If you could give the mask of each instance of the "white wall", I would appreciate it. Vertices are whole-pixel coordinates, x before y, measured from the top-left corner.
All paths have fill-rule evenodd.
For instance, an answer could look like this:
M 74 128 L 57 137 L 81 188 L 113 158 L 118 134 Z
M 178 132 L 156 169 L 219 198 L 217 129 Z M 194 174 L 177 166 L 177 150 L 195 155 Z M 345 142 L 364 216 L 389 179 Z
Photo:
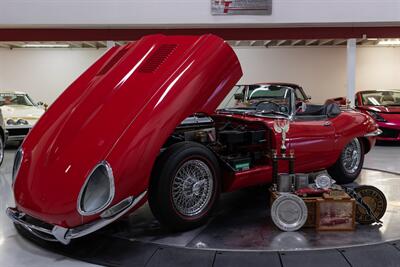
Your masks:
M 235 50 L 241 62 L 244 71 L 244 75 L 239 83 L 249 83 L 278 81 L 293 82 L 302 85 L 308 95 L 312 95 L 312 101 L 316 103 L 322 103 L 328 98 L 340 96 L 346 96 L 346 48 L 336 47 L 326 47 L 314 48 L 307 47 L 303 48 L 238 48 Z M 391 89 L 400 89 L 400 48 L 388 47 L 358 47 L 356 58 L 356 90 Z
M 235 50 L 241 62 L 245 74 L 239 83 L 251 83 L 273 81 L 295 82 L 302 85 L 313 98 L 313 102 L 324 102 L 327 98 L 346 95 L 346 49 L 338 47 L 322 47 L 318 48 L 236 48 Z M 11 50 L 5 49 L 0 49 L 0 90 L 20 90 L 29 92 L 35 100 L 50 103 L 75 79 L 103 53 L 105 49 L 15 49 Z M 356 89 L 400 88 L 399 72 L 400 68 L 400 48 L 372 47 L 357 48 L 357 68 Z
M 30 94 L 35 101 L 42 101 L 48 103 L 53 102 L 60 93 L 94 62 L 97 58 L 103 54 L 105 50 L 87 49 L 15 49 L 11 50 L 7 49 L 0 49 L 0 90 L 17 90 L 24 91 Z
M 357 58 L 357 73 L 356 88 L 359 90 L 388 89 L 400 89 L 400 48 L 366 48 L 358 49 Z
M 396 0 L 273 0 L 273 10 L 271 16 L 214 16 L 210 15 L 211 0 L 50 0 L 0 0 L 0 27 L 105 27 L 144 27 L 151 26 L 159 28 L 170 26 L 186 27 L 191 26 L 220 26 L 225 24 L 229 26 L 264 25 L 302 24 L 345 23 L 375 23 L 400 22 L 400 1 Z
M 241 83 L 274 82 L 290 82 L 302 85 L 307 94 L 311 95 L 313 102 L 322 102 L 328 97 L 333 97 L 339 95 L 345 95 L 346 85 L 346 50 L 342 48 L 250 48 L 238 48 L 236 51 L 242 65 L 244 71 L 244 75 L 240 82 Z

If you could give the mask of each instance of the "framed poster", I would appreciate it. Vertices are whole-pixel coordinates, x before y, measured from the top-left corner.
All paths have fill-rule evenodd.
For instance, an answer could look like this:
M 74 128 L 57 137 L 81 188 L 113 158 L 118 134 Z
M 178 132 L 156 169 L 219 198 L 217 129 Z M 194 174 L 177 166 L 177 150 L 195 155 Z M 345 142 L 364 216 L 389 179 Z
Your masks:
M 212 15 L 272 15 L 272 0 L 211 0 L 211 11 Z
M 326 199 L 321 199 L 317 201 L 317 230 L 322 231 L 336 231 L 355 230 L 355 199 L 344 199 L 340 200 Z

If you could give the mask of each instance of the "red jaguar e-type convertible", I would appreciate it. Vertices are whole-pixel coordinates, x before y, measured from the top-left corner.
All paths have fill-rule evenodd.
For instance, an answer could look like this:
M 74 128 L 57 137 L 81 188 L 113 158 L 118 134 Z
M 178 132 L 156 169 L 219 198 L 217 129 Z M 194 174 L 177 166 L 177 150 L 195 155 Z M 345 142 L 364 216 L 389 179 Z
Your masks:
M 221 39 L 213 35 L 195 36 L 173 36 L 153 35 L 127 45 L 111 49 L 76 80 L 55 102 L 33 128 L 16 154 L 13 172 L 13 185 L 16 207 L 8 208 L 7 214 L 15 223 L 43 239 L 59 241 L 67 245 L 73 239 L 92 233 L 140 207 L 148 199 L 152 212 L 163 224 L 174 230 L 182 230 L 199 226 L 207 220 L 221 193 L 255 185 L 270 183 L 272 175 L 271 158 L 272 150 L 281 147 L 281 135 L 274 131 L 274 119 L 290 120 L 290 130 L 288 134 L 288 149 L 296 151 L 296 172 L 312 172 L 327 168 L 338 182 L 354 181 L 362 168 L 364 156 L 374 144 L 378 127 L 371 117 L 355 111 L 341 111 L 335 104 L 318 106 L 306 104 L 297 107 L 293 89 L 285 86 L 273 86 L 267 89 L 272 91 L 275 99 L 265 99 L 247 107 L 215 110 L 242 75 L 241 67 L 233 49 Z
M 368 90 L 357 92 L 355 96 L 355 108 L 361 112 L 370 115 L 378 124 L 383 133 L 377 136 L 377 140 L 386 141 L 400 141 L 400 90 Z M 347 100 L 345 97 L 336 98 L 327 100 L 327 103 L 336 103 L 340 105 L 345 105 Z

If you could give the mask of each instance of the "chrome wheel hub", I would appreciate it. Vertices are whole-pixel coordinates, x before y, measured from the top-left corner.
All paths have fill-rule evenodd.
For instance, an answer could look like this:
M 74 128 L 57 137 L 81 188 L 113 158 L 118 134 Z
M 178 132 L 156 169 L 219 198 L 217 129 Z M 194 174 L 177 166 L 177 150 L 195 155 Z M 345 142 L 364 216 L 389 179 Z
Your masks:
M 342 164 L 345 170 L 349 173 L 355 173 L 359 167 L 361 160 L 361 153 L 362 153 L 361 149 L 361 145 L 358 139 L 356 138 L 355 138 L 345 147 L 342 153 Z
M 184 216 L 194 216 L 202 212 L 208 205 L 211 199 L 214 187 L 213 175 L 207 164 L 200 160 L 194 159 L 196 160 L 190 160 L 184 163 L 178 170 L 172 182 L 172 198 L 175 209 Z

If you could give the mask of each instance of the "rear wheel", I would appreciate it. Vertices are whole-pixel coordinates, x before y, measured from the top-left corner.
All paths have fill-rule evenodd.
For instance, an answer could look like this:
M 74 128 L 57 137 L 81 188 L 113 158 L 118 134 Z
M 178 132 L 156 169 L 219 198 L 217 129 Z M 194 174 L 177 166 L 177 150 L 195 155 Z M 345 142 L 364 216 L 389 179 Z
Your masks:
M 153 175 L 149 189 L 149 205 L 155 217 L 164 225 L 171 229 L 180 231 L 194 228 L 206 222 L 210 215 L 219 197 L 220 191 L 220 172 L 217 159 L 213 153 L 204 146 L 193 142 L 182 142 L 172 146 L 160 156 L 155 165 Z
M 363 143 L 357 138 L 352 139 L 344 148 L 338 160 L 333 166 L 328 169 L 329 174 L 335 179 L 338 184 L 345 184 L 353 182 L 358 176 L 361 172 L 364 160 L 364 148 Z

